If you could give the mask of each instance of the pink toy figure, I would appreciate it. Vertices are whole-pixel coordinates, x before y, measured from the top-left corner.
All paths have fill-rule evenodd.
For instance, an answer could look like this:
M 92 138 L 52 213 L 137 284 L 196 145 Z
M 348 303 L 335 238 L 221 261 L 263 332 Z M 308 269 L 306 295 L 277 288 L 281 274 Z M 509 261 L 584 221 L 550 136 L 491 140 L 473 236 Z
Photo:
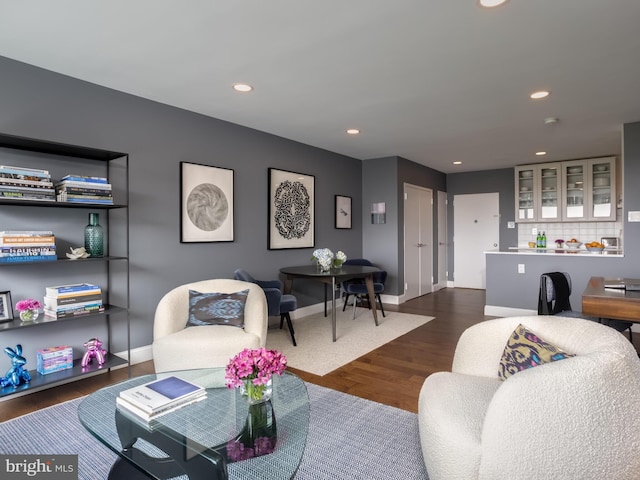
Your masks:
M 88 341 L 84 343 L 84 347 L 87 349 L 82 358 L 81 363 L 82 367 L 88 366 L 91 362 L 93 358 L 96 358 L 99 366 L 105 363 L 105 356 L 108 352 L 102 348 L 103 343 L 97 338 L 93 338 Z

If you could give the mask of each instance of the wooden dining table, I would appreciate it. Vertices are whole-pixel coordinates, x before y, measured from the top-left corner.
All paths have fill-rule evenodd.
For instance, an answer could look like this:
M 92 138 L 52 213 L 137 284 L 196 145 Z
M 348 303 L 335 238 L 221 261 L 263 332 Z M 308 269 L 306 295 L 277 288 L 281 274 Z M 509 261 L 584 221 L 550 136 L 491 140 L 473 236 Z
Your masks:
M 281 268 L 280 271 L 285 277 L 284 286 L 284 294 L 291 294 L 293 279 L 306 279 L 321 282 L 326 285 L 330 285 L 332 293 L 331 305 L 332 338 L 334 343 L 337 337 L 336 332 L 336 289 L 339 283 L 345 280 L 356 278 L 364 278 L 370 300 L 369 302 L 376 327 L 378 325 L 378 321 L 373 282 L 373 274 L 381 270 L 377 267 L 353 265 L 343 265 L 338 269 L 332 268 L 327 272 L 320 272 L 317 267 L 314 263 L 313 265 L 294 266 Z
M 624 288 L 605 288 L 605 277 L 591 277 L 582 295 L 582 312 L 586 315 L 603 318 L 622 320 L 638 323 L 640 323 L 640 291 L 631 291 Z M 628 284 L 640 284 L 640 279 L 616 279 Z

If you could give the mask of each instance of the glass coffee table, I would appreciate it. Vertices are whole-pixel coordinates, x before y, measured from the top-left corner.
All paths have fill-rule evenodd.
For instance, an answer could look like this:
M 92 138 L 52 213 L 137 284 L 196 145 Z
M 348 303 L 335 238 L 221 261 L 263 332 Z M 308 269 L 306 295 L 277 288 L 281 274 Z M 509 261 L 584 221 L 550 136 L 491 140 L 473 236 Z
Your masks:
M 273 376 L 273 393 L 268 410 L 274 414 L 273 429 L 278 432 L 273 452 L 242 460 L 231 453 L 228 446 L 247 429 L 249 406 L 238 390 L 227 389 L 224 383 L 224 367 L 147 375 L 131 379 L 98 390 L 83 400 L 78 408 L 79 421 L 96 438 L 119 456 L 110 471 L 109 479 L 166 479 L 180 477 L 192 480 L 238 478 L 290 479 L 298 469 L 305 447 L 309 420 L 309 401 L 304 381 L 287 371 L 281 376 Z M 116 399 L 121 391 L 171 374 L 207 388 L 206 398 L 162 416 L 149 423 L 116 407 Z

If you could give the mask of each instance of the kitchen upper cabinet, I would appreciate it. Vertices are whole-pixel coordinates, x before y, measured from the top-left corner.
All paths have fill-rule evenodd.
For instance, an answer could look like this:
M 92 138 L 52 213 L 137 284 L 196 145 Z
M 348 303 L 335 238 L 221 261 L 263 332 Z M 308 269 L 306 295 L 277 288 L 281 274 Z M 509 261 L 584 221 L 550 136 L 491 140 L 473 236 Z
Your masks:
M 518 222 L 559 221 L 562 215 L 561 172 L 559 162 L 515 167 L 516 209 L 516 217 Z
M 520 166 L 515 167 L 516 221 L 521 222 L 588 221 L 616 221 L 616 187 L 615 156 L 591 159 Z
M 616 186 L 615 157 L 605 157 L 592 159 L 566 162 L 562 162 L 562 172 L 565 207 L 562 218 L 567 221 L 616 221 Z

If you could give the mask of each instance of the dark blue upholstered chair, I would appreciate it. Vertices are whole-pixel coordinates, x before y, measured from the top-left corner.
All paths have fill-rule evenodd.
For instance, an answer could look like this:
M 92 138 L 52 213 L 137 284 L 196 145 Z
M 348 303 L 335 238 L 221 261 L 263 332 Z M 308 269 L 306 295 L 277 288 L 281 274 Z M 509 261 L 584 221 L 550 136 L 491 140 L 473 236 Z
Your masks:
M 567 272 L 551 272 L 541 274 L 538 304 L 538 315 L 555 315 L 567 317 L 582 318 L 598 322 L 608 326 L 622 333 L 623 331 L 628 330 L 630 341 L 632 341 L 632 322 L 586 316 L 579 312 L 572 311 L 569 299 L 572 287 L 571 278 Z M 566 286 L 562 280 L 562 275 L 566 281 Z M 554 280 L 559 285 L 554 285 Z
M 287 294 L 283 294 L 283 286 L 281 280 L 269 280 L 267 281 L 254 279 L 249 273 L 242 269 L 237 269 L 234 273 L 234 279 L 258 284 L 263 290 L 267 300 L 269 316 L 280 316 L 280 328 L 282 329 L 284 320 L 286 320 L 291 337 L 294 346 L 297 346 L 294 333 L 290 312 L 297 310 L 297 298 L 293 295 Z
M 345 295 L 343 307 L 345 311 L 349 296 L 354 295 L 354 319 L 355 317 L 355 310 L 358 298 L 363 297 L 368 297 L 368 293 L 364 278 L 357 278 L 344 281 L 341 284 L 343 295 Z M 373 273 L 373 282 L 375 299 L 369 299 L 370 302 L 377 300 L 383 316 L 386 316 L 384 310 L 381 300 L 380 294 L 384 292 L 385 284 L 387 276 L 387 272 L 383 270 Z M 373 263 L 366 259 L 349 259 L 344 262 L 344 265 L 375 266 Z

